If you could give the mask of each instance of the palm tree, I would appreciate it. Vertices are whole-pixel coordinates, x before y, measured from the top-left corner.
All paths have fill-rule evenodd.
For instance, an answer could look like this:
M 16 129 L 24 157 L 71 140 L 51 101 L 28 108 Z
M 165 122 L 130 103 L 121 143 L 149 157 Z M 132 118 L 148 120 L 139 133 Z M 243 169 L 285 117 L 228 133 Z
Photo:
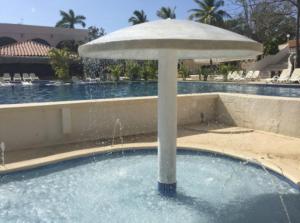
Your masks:
M 224 1 L 222 0 L 194 0 L 194 2 L 198 4 L 199 8 L 188 10 L 192 13 L 189 17 L 189 19 L 195 20 L 195 21 L 213 25 L 218 25 L 223 24 L 224 20 L 224 18 L 231 18 L 231 17 L 226 11 L 219 9 L 224 6 Z
M 168 19 L 168 18 L 172 19 L 176 19 L 176 15 L 175 12 L 176 8 L 175 6 L 172 10 L 170 7 L 162 7 L 157 11 L 156 15 L 161 18 L 164 19 Z
M 84 21 L 86 20 L 86 17 L 82 15 L 78 15 L 76 16 L 73 10 L 69 10 L 69 12 L 66 12 L 61 10 L 60 13 L 60 14 L 62 17 L 62 19 L 61 20 L 57 22 L 56 27 L 58 27 L 69 28 L 74 29 L 76 24 L 78 24 L 82 26 L 83 27 L 87 26 L 86 25 Z
M 132 23 L 132 25 L 140 24 L 141 23 L 148 22 L 147 17 L 147 16 L 143 10 L 136 10 L 133 12 L 133 16 L 129 18 L 128 22 L 131 23 Z

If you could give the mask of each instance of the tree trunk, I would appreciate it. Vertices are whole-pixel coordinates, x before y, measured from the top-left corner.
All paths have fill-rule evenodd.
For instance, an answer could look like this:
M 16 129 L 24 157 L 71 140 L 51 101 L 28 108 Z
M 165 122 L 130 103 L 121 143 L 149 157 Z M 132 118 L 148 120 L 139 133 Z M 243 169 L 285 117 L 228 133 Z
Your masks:
M 300 0 L 297 0 L 297 20 L 296 35 L 296 64 L 297 68 L 300 67 L 300 55 L 299 40 L 299 33 L 300 17 Z

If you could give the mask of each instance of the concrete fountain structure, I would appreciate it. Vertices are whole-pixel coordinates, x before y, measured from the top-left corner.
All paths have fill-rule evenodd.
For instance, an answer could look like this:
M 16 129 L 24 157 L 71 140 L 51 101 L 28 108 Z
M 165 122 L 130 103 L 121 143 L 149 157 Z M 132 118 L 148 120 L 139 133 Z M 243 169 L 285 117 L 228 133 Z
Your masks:
M 212 59 L 235 60 L 249 59 L 254 58 L 262 52 L 262 45 L 252 40 L 238 34 L 212 26 L 191 21 L 175 20 L 160 20 L 130 27 L 117 31 L 95 40 L 84 45 L 79 48 L 79 54 L 83 57 L 87 57 L 103 59 L 124 59 L 147 60 L 159 60 L 158 83 L 158 188 L 161 193 L 167 195 L 172 195 L 176 193 L 176 153 L 177 123 L 177 65 L 179 59 L 197 59 L 208 60 Z

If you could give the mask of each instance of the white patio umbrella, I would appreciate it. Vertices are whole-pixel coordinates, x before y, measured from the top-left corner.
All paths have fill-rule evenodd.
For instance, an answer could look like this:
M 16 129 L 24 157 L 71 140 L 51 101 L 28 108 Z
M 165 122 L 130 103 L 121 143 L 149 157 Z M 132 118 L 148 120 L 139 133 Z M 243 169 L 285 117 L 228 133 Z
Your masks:
M 177 90 L 177 65 L 179 59 L 200 59 L 204 60 L 217 59 L 224 61 L 236 60 L 251 59 L 262 53 L 262 45 L 250 39 L 235 33 L 209 25 L 185 20 L 161 20 L 140 24 L 116 31 L 79 47 L 79 54 L 84 57 L 100 58 L 105 59 L 126 59 L 149 60 L 159 60 L 158 83 L 158 161 L 159 166 L 158 175 L 158 186 L 160 191 L 164 194 L 171 195 L 176 192 L 176 149 L 177 127 L 177 104 L 176 100 Z

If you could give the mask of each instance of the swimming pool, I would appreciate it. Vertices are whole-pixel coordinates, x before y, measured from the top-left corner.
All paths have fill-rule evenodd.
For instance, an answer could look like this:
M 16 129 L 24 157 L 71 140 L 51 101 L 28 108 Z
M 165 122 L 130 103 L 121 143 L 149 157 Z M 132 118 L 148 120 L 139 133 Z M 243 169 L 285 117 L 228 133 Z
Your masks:
M 14 84 L 10 86 L 0 86 L 0 104 L 12 104 L 38 102 L 62 101 L 83 100 L 110 98 L 127 97 L 150 96 L 157 95 L 157 82 L 135 82 L 113 83 L 96 83 L 72 84 L 68 83 L 64 84 L 60 84 L 48 82 L 41 82 L 28 85 Z M 241 93 L 259 95 L 291 97 L 300 97 L 300 86 L 280 86 L 272 85 L 250 84 L 226 83 L 182 82 L 178 82 L 178 94 L 201 93 L 218 92 Z

